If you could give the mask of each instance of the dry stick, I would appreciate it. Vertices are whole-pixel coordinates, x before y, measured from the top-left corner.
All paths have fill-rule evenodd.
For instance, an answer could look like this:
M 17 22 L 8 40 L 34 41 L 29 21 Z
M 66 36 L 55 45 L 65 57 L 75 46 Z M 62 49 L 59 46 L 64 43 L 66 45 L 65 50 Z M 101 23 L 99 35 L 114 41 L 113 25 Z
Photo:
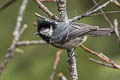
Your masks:
M 111 14 L 116 13 L 120 13 L 120 11 L 107 11 L 109 12 L 105 12 L 105 14 Z M 96 13 L 94 14 L 89 15 L 92 16 L 102 15 L 102 13 Z
M 105 13 L 101 8 L 100 11 L 104 17 L 106 21 L 110 24 L 111 28 L 113 28 L 114 27 L 112 23 L 109 19 Z M 97 5 L 99 4 L 95 1 L 97 0 L 93 0 L 93 2 Z
M 68 20 L 71 22 L 76 20 L 80 20 L 82 18 L 87 17 L 98 11 L 103 8 L 107 6 L 111 1 L 108 1 L 102 5 L 99 6 L 95 9 L 84 14 L 79 16 L 74 17 L 71 19 Z
M 98 7 L 98 4 L 99 5 L 105 0 L 100 0 L 97 5 L 94 6 L 89 10 L 86 12 L 89 12 L 93 10 Z
M 17 16 L 17 21 L 15 27 L 15 31 L 14 29 L 13 36 L 14 36 L 13 41 L 10 47 L 9 49 L 8 47 L 8 50 L 6 54 L 5 58 L 2 63 L 0 67 L 0 75 L 1 75 L 3 71 L 7 64 L 14 54 L 15 48 L 16 48 L 16 44 L 18 41 L 21 35 L 20 32 L 21 23 L 23 18 L 23 14 L 26 8 L 28 1 L 29 0 L 23 0 L 22 4 L 20 8 L 18 18 Z
M 69 61 L 68 59 L 70 73 L 71 79 L 72 80 L 78 80 L 78 76 L 76 63 L 76 59 L 74 51 L 74 49 L 70 49 L 72 50 L 67 50 L 68 56 Z
M 68 57 L 69 61 L 68 60 L 69 65 L 69 69 L 71 78 L 71 80 L 78 80 L 78 76 L 76 63 L 76 59 L 75 55 L 74 48 L 70 50 L 67 50 Z M 69 23 L 68 17 L 66 9 L 66 4 L 67 0 L 56 0 L 58 6 L 58 10 L 60 14 L 60 21 L 61 21 Z
M 16 43 L 17 48 L 18 47 L 21 46 L 25 46 L 38 45 L 45 45 L 49 44 L 42 40 L 37 41 L 35 40 L 32 41 L 20 41 Z
M 67 0 L 56 0 L 58 8 L 58 9 L 60 16 L 60 21 L 68 22 L 68 17 L 66 9 L 66 4 Z
M 58 75 L 58 79 L 61 80 L 67 80 L 67 78 L 62 74 L 64 73 L 59 73 Z
M 41 9 L 48 15 L 51 19 L 58 20 L 58 17 L 49 10 L 48 11 L 47 7 L 44 6 L 40 1 L 41 0 L 34 0 L 34 1 L 39 7 Z
M 89 60 L 98 64 L 105 66 L 105 67 L 114 68 L 116 69 L 116 67 L 112 66 L 111 64 L 107 64 L 98 60 L 91 58 L 89 58 Z M 118 69 L 119 68 L 117 68 L 117 69 Z
M 0 6 L 0 11 L 2 11 L 3 10 L 16 1 L 17 0 L 9 0 L 9 1 Z
M 114 3 L 119 7 L 120 7 L 120 3 L 116 0 L 111 1 Z
M 34 20 L 32 23 L 36 28 L 38 25 Z
M 56 21 L 48 18 L 37 13 L 34 13 L 35 15 L 36 16 L 43 19 L 44 21 L 44 19 L 50 22 L 56 22 Z
M 119 69 L 120 69 L 120 66 L 118 65 L 113 61 L 103 54 L 102 53 L 100 54 L 92 50 L 91 50 L 83 45 L 81 43 L 80 47 L 81 47 L 86 51 L 96 56 L 101 59 L 107 63 L 112 65 L 114 68 Z
M 27 23 L 26 25 L 25 23 L 19 32 L 19 33 L 21 36 L 27 27 Z
M 34 15 L 40 18 L 45 19 L 46 17 L 41 15 L 37 13 L 33 13 L 36 14 Z M 48 19 L 48 18 L 47 17 L 47 19 Z
M 118 29 L 119 31 L 118 26 L 118 22 L 116 18 L 114 21 L 114 30 L 119 40 L 120 40 L 120 35 Z
M 56 75 L 56 69 L 60 60 L 60 56 L 62 52 L 62 51 L 63 50 L 59 49 L 56 54 L 56 59 L 53 67 L 53 71 L 50 77 L 50 80 L 54 80 L 54 79 Z

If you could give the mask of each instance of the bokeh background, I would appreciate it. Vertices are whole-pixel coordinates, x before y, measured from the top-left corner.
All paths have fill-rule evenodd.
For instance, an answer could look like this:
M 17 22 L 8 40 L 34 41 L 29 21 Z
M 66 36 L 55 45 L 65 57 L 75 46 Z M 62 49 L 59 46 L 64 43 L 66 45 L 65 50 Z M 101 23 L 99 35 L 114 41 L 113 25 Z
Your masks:
M 58 49 L 53 47 L 49 45 L 35 45 L 33 46 L 19 47 L 19 49 L 21 49 L 25 52 L 15 52 L 14 56 L 10 61 L 4 71 L 2 77 L 1 75 L 0 80 L 49 80 L 49 76 L 51 75 L 54 62 L 56 56 L 56 52 Z M 120 70 L 113 69 L 105 67 L 102 66 L 88 61 L 88 58 L 92 57 L 93 58 L 97 58 L 80 48 L 76 48 L 77 61 L 77 65 L 79 77 L 79 80 L 120 80 Z M 11 43 L 13 38 L 12 33 L 13 32 L 20 5 L 21 5 L 22 0 L 17 0 L 17 1 L 6 9 L 1 12 L 0 13 L 0 61 L 1 63 Z M 120 64 L 120 45 L 115 34 L 111 36 L 105 37 L 89 37 L 87 41 L 83 44 L 89 48 L 98 52 L 102 52 L 103 53 L 112 59 L 119 64 Z M 33 1 L 34 0 L 29 0 L 29 2 L 26 10 L 24 16 L 22 24 L 26 24 L 29 26 L 28 27 L 23 34 L 20 39 L 21 41 L 24 40 L 37 40 L 41 39 L 37 36 L 32 34 L 36 31 L 36 27 L 33 26 L 32 21 L 36 21 L 36 17 L 34 15 L 35 11 L 41 14 L 46 16 L 37 6 Z M 93 0 L 68 0 L 67 7 L 69 18 L 82 14 L 89 10 L 94 5 L 92 1 Z M 90 17 L 82 19 L 77 22 L 80 22 L 92 25 L 96 25 L 102 27 L 109 27 L 109 25 L 105 20 L 102 15 L 91 17 Z M 69 74 L 68 65 L 66 61 L 67 56 L 66 51 L 63 51 L 60 62 L 57 68 L 57 73 L 62 72 L 68 79 L 69 80 Z M 51 11 L 57 15 L 58 15 L 57 7 L 55 2 L 43 2 Z M 114 4 L 111 4 L 104 9 L 105 11 L 116 10 L 120 10 L 120 8 Z M 120 13 L 116 13 L 118 14 L 109 14 L 108 16 L 112 22 L 116 17 L 118 20 L 119 23 L 120 21 Z M 0 5 L 7 1 L 9 0 L 0 0 Z M 57 76 L 56 79 L 57 80 Z

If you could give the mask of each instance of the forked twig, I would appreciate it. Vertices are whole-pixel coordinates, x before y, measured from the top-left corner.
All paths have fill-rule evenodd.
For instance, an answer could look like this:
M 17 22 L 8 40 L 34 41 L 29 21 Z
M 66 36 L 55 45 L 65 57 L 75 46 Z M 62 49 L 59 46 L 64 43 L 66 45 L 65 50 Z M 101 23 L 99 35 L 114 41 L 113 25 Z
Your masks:
M 38 6 L 38 7 L 46 13 L 50 18 L 54 20 L 58 20 L 58 17 L 54 14 L 48 9 L 47 8 L 47 7 L 43 5 L 40 1 L 41 0 L 34 0 L 34 1 Z
M 110 24 L 111 28 L 113 28 L 114 27 L 112 23 L 109 19 L 105 13 L 101 8 L 100 11 L 104 17 L 106 21 Z M 97 0 L 93 0 L 93 2 L 97 5 L 99 4 L 95 1 Z
M 74 17 L 71 19 L 68 20 L 71 22 L 76 20 L 80 20 L 82 18 L 87 17 L 91 15 L 96 12 L 105 7 L 110 3 L 112 2 L 110 0 L 108 1 L 102 5 L 100 5 L 95 9 L 84 14 L 79 16 Z
M 22 20 L 24 11 L 25 11 L 28 1 L 29 0 L 23 0 L 23 2 L 20 8 L 19 13 L 17 19 L 16 26 L 15 24 L 15 29 L 13 33 L 14 39 L 13 37 L 13 41 L 10 47 L 9 49 L 8 47 L 8 50 L 6 54 L 5 58 L 2 63 L 0 67 L 0 75 L 1 75 L 3 71 L 7 64 L 14 54 L 15 48 L 16 48 L 16 44 L 18 41 L 21 35 L 20 30 Z
M 108 57 L 101 53 L 100 54 L 92 50 L 91 50 L 83 45 L 81 43 L 80 47 L 84 49 L 86 51 L 96 56 L 104 61 L 109 64 L 113 66 L 114 68 L 119 69 L 120 69 L 120 66 L 116 64 L 113 60 L 109 59 Z
M 89 58 L 89 60 L 98 64 L 102 65 L 106 67 L 115 68 L 116 70 L 116 67 L 112 66 L 111 64 L 107 64 L 101 61 L 91 58 Z M 118 69 L 119 68 L 117 68 L 117 69 Z
M 120 11 L 107 11 L 109 12 L 104 12 L 105 14 L 109 14 L 120 13 Z M 91 14 L 90 16 L 94 16 L 101 15 L 104 13 L 93 13 L 95 14 Z

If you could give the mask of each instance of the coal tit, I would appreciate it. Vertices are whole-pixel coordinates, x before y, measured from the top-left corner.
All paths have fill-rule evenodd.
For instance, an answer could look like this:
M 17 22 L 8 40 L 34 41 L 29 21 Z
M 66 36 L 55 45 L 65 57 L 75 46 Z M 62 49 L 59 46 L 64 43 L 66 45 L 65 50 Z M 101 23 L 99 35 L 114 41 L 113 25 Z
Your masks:
M 108 28 L 100 28 L 96 26 L 91 26 L 86 24 L 74 22 L 68 23 L 64 22 L 60 22 L 45 20 L 46 19 L 42 20 L 38 19 L 37 21 L 38 25 L 36 34 L 38 35 L 44 40 L 48 43 L 53 45 L 54 46 L 58 48 L 67 49 L 71 49 L 76 47 L 80 45 L 78 44 L 82 44 L 85 40 L 86 41 L 88 35 L 101 36 L 108 35 L 112 34 L 110 33 L 114 31 L 113 30 Z

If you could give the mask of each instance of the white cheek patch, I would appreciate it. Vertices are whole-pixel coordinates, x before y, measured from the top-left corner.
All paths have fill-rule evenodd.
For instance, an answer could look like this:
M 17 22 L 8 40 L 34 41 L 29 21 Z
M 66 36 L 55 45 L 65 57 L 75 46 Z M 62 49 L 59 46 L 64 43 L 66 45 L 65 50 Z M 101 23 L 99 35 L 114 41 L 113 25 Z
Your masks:
M 46 28 L 46 29 L 40 31 L 41 34 L 46 36 L 51 37 L 53 33 L 53 29 L 51 25 L 50 28 Z

